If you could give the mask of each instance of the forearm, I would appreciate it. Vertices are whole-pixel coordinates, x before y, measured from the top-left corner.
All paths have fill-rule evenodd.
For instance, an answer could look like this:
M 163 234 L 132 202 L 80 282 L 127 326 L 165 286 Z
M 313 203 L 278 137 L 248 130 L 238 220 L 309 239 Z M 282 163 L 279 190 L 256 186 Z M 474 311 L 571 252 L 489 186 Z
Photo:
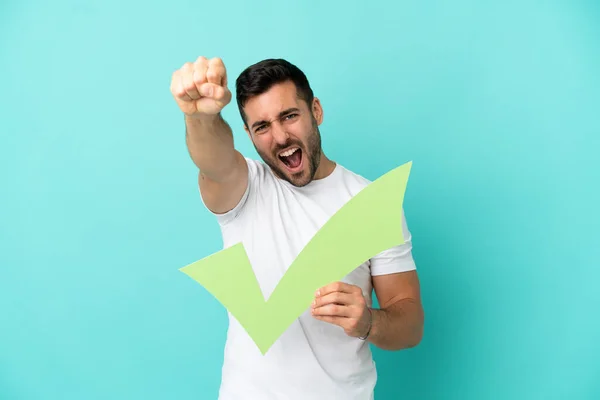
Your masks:
M 227 178 L 231 173 L 236 164 L 236 157 L 233 140 L 233 134 L 231 129 L 227 122 L 222 118 L 220 114 L 200 118 L 185 116 L 186 136 L 186 142 L 189 153 L 194 163 L 200 170 L 202 174 L 214 181 L 221 181 Z
M 372 321 L 371 330 L 367 339 L 376 346 L 386 350 L 399 350 L 414 347 L 420 342 L 423 334 L 423 327 L 424 319 L 423 310 L 421 304 L 413 299 L 405 299 L 397 301 L 393 304 L 382 309 L 371 309 L 372 315 Z

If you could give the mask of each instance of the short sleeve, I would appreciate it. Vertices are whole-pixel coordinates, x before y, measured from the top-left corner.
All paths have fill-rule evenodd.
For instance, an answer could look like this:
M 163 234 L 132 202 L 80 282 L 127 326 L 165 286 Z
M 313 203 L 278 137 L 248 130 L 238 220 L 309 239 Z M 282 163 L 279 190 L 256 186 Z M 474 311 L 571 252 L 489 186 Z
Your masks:
M 256 161 L 245 157 L 246 162 L 248 166 L 248 182 L 244 194 L 234 208 L 224 213 L 216 213 L 211 210 L 205 205 L 200 194 L 200 198 L 203 204 L 208 211 L 215 216 L 218 222 L 222 226 L 224 226 L 240 216 L 245 208 L 249 198 L 254 189 L 257 184 L 258 171 L 259 167 Z
M 404 243 L 384 251 L 370 259 L 371 276 L 375 276 L 409 271 L 417 269 L 412 253 L 412 237 L 407 225 L 406 219 L 403 210 L 402 217 L 402 226 Z

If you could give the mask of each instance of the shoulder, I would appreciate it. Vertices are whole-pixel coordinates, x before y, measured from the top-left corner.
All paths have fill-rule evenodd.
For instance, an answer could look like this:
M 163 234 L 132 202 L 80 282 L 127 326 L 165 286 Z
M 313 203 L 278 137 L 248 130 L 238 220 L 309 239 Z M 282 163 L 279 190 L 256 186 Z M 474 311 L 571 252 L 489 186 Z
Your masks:
M 339 178 L 341 182 L 355 194 L 370 184 L 371 182 L 370 180 L 359 174 L 339 164 L 338 163 L 339 173 Z
M 244 157 L 244 158 L 248 166 L 249 171 L 249 175 L 253 177 L 263 177 L 266 175 L 267 171 L 267 166 L 262 162 L 258 160 L 245 156 Z
M 245 159 L 248 166 L 248 176 L 249 188 L 250 192 L 260 189 L 265 190 L 278 182 L 273 172 L 270 167 L 261 160 L 251 158 L 244 156 Z
M 243 156 L 248 168 L 247 172 L 248 176 L 246 187 L 241 198 L 235 206 L 227 212 L 221 213 L 210 212 L 216 216 L 216 217 L 221 226 L 229 225 L 235 220 L 239 220 L 242 215 L 248 213 L 248 209 L 256 208 L 257 199 L 265 194 L 274 188 L 275 182 L 273 174 L 271 170 L 264 162 L 245 156 Z

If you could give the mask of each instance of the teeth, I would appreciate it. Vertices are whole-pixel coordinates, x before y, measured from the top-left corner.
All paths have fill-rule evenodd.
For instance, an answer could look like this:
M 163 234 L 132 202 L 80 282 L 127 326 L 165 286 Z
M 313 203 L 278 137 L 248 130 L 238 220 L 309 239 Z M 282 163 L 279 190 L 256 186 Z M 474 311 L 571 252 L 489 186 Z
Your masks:
M 279 155 L 286 157 L 287 157 L 291 155 L 299 149 L 297 148 L 293 148 L 295 149 L 291 149 L 284 152 Z

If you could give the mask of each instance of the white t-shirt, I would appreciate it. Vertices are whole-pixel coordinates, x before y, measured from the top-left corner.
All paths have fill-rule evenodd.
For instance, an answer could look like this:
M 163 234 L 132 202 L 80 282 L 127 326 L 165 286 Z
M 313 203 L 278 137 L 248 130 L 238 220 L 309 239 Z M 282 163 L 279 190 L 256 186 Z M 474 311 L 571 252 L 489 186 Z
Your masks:
M 219 400 L 282 400 L 311 400 L 315 399 L 340 400 L 372 400 L 377 376 L 368 342 L 349 336 L 338 326 L 317 320 L 307 310 L 283 334 L 264 355 L 233 316 L 229 313 L 229 323 L 224 354 Z M 326 221 L 353 196 L 371 182 L 337 164 L 333 172 L 324 179 L 316 180 L 303 187 L 296 187 L 274 175 L 270 168 L 262 162 L 246 158 L 248 166 L 248 186 L 242 198 L 235 208 L 224 214 L 215 214 L 221 228 L 225 249 L 242 241 L 264 296 L 268 298 L 288 268 L 299 253 Z M 403 214 L 404 244 L 381 253 L 355 269 L 342 281 L 361 287 L 369 305 L 371 301 L 372 285 L 371 276 L 407 271 L 415 269 L 411 248 L 411 237 Z

